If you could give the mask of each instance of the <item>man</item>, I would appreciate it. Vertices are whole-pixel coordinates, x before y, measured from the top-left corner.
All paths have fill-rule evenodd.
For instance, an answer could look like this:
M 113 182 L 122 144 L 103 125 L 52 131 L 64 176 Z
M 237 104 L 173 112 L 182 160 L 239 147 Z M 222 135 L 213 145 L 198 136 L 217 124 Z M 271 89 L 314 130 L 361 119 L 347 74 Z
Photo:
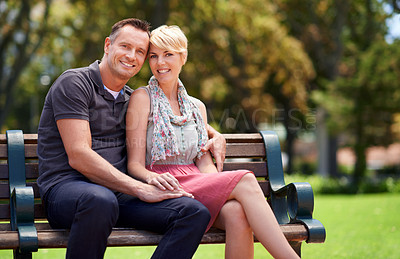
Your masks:
M 111 35 L 105 39 L 103 58 L 87 67 L 68 70 L 57 79 L 50 89 L 45 101 L 39 125 L 38 134 L 39 176 L 38 183 L 41 195 L 46 208 L 49 222 L 53 228 L 70 228 L 66 258 L 103 258 L 108 239 L 114 225 L 134 227 L 164 233 L 163 237 L 152 258 L 191 258 L 196 250 L 210 218 L 208 210 L 190 194 L 181 189 L 176 182 L 167 175 L 160 176 L 160 180 L 170 182 L 171 189 L 163 191 L 156 187 L 136 180 L 127 175 L 127 168 L 124 124 L 127 105 L 132 91 L 126 84 L 141 68 L 146 58 L 149 44 L 149 23 L 136 19 L 127 19 L 116 23 L 112 28 Z M 218 159 L 220 168 L 224 157 L 225 139 L 209 126 L 209 133 L 211 137 L 215 136 L 208 145 L 217 147 L 213 153 L 219 153 Z

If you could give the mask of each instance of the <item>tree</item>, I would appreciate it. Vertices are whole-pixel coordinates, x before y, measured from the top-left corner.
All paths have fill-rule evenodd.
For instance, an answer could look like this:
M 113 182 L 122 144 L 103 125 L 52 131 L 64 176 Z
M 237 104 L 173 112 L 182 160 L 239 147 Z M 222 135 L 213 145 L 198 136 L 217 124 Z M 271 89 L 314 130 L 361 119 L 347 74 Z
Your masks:
M 300 40 L 304 44 L 305 49 L 312 61 L 316 74 L 316 76 L 311 83 L 310 93 L 316 89 L 323 91 L 328 83 L 336 80 L 339 74 L 339 67 L 340 61 L 343 55 L 344 43 L 342 37 L 345 28 L 351 1 L 343 0 L 334 1 L 330 0 L 315 1 L 315 0 L 302 1 L 296 0 L 287 0 L 278 2 L 279 9 L 285 18 L 285 23 L 289 30 L 290 34 Z M 320 170 L 329 172 L 322 172 L 333 176 L 337 176 L 336 153 L 336 148 L 337 136 L 334 131 L 330 131 L 326 138 L 319 140 L 327 142 L 321 146 L 328 148 L 319 151 L 320 162 L 327 161 L 327 168 L 321 168 Z M 326 116 L 322 116 L 318 119 L 323 122 L 316 126 L 318 131 L 325 131 L 323 124 Z M 321 110 L 321 106 L 310 100 L 309 106 Z M 325 114 L 324 110 L 321 114 Z
M 306 89 L 309 81 L 314 75 L 313 67 L 300 42 L 287 34 L 287 30 L 283 26 L 273 4 L 267 1 L 254 0 L 248 1 L 203 1 L 199 0 L 183 4 L 186 11 L 182 13 L 182 8 L 171 8 L 170 23 L 183 24 L 189 39 L 189 62 L 184 66 L 183 75 L 185 82 L 190 82 L 190 89 L 197 89 L 196 95 L 205 101 L 210 111 L 210 121 L 218 128 L 224 132 L 238 131 L 243 132 L 253 132 L 258 131 L 260 123 L 267 122 L 275 128 L 275 123 L 282 123 L 287 129 L 286 150 L 290 157 L 294 138 L 298 131 L 304 130 L 304 119 L 304 115 L 307 111 L 307 93 Z
M 389 44 L 383 39 L 383 35 L 382 34 L 380 39 L 376 37 L 364 51 L 354 49 L 346 52 L 344 61 L 341 66 L 341 77 L 336 81 L 329 85 L 326 93 L 315 97 L 323 100 L 326 108 L 331 112 L 330 127 L 347 134 L 350 138 L 348 144 L 352 146 L 356 155 L 356 161 L 354 169 L 354 182 L 356 187 L 363 180 L 366 170 L 366 149 L 371 146 L 376 145 L 388 145 L 393 142 L 394 134 L 392 127 L 395 121 L 395 115 L 400 112 L 399 101 L 400 103 L 400 83 L 398 79 L 400 76 L 400 63 L 398 59 L 400 43 L 399 41 Z
M 51 0 L 35 1 L 26 0 L 16 1 L 1 1 L 0 4 L 2 9 L 0 13 L 1 28 L 0 47 L 0 130 L 6 118 L 10 111 L 10 106 L 15 95 L 15 91 L 20 75 L 40 46 L 43 40 L 47 30 L 47 23 L 49 15 L 49 11 L 51 4 Z
M 385 2 L 372 0 L 366 1 L 308 1 L 306 5 L 303 1 L 290 0 L 282 2 L 280 7 L 286 15 L 291 34 L 302 40 L 314 64 L 317 76 L 313 84 L 313 94 L 315 103 L 328 111 L 328 122 L 331 136 L 345 133 L 352 139 L 349 143 L 354 149 L 357 159 L 354 171 L 354 181 L 357 185 L 363 178 L 366 168 L 365 152 L 367 147 L 377 144 L 386 144 L 390 142 L 391 138 L 390 126 L 393 121 L 393 114 L 397 113 L 397 98 L 389 98 L 389 93 L 398 93 L 398 84 L 395 78 L 399 78 L 397 63 L 395 59 L 397 51 L 398 43 L 388 44 L 384 39 L 387 32 L 385 21 L 389 15 L 382 10 Z M 383 120 L 376 119 L 382 116 Z M 332 154 L 332 160 L 336 159 Z
M 78 0 L 56 1 L 54 5 L 57 12 L 50 13 L 46 37 L 31 63 L 25 77 L 20 80 L 24 88 L 28 85 L 38 85 L 38 78 L 45 76 L 50 77 L 49 84 L 38 90 L 41 100 L 53 80 L 67 68 L 84 66 L 96 59 L 100 59 L 103 52 L 101 43 L 108 34 L 112 24 L 124 17 L 136 17 L 151 21 L 153 28 L 163 23 L 180 25 L 189 37 L 189 61 L 183 69 L 182 78 L 189 87 L 190 93 L 203 99 L 209 108 L 211 122 L 223 132 L 236 131 L 248 132 L 258 130 L 259 122 L 283 123 L 289 132 L 286 148 L 290 154 L 293 139 L 298 131 L 304 128 L 304 114 L 307 110 L 307 93 L 306 88 L 310 79 L 314 76 L 313 68 L 299 41 L 289 36 L 273 4 L 263 0 L 209 1 L 201 0 L 180 2 L 176 1 L 110 0 L 98 1 Z M 28 115 L 18 113 L 26 108 L 27 98 L 32 92 L 17 96 L 22 99 L 9 118 L 17 118 L 15 125 L 20 129 L 25 120 L 17 120 Z M 128 84 L 134 87 L 146 84 L 150 74 L 149 67 L 145 65 L 139 75 L 134 77 Z
M 101 59 L 103 52 L 103 44 L 105 37 L 109 34 L 112 24 L 124 17 L 136 17 L 154 21 L 163 24 L 168 16 L 167 9 L 168 1 L 157 1 L 153 3 L 142 1 L 107 0 L 99 2 L 86 0 L 52 1 L 35 1 L 1 1 L 1 14 L 2 27 L 1 50 L 1 55 L 7 57 L 1 59 L 2 63 L 0 93 L 0 126 L 6 124 L 3 128 L 17 128 L 22 129 L 26 132 L 36 132 L 42 105 L 49 86 L 64 70 L 75 67 L 85 66 L 97 59 Z M 150 71 L 145 65 L 143 71 L 128 84 L 133 85 L 144 85 L 147 81 Z M 20 39 L 25 41 L 21 42 L 14 39 Z M 17 90 L 18 95 L 14 94 Z

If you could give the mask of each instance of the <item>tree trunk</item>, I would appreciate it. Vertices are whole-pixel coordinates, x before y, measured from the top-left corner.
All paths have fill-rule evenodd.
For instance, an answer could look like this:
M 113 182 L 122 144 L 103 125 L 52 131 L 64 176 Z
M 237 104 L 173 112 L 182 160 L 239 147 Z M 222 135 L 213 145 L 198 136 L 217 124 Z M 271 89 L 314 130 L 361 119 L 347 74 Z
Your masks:
M 329 138 L 328 143 L 329 141 L 328 156 L 328 170 L 329 176 L 333 178 L 337 178 L 338 177 L 337 162 L 337 136 L 332 136 L 332 134 Z
M 353 180 L 354 186 L 358 189 L 362 180 L 364 177 L 366 169 L 366 149 L 364 144 L 360 143 L 357 143 L 354 149 L 356 157 L 356 161 L 353 174 Z
M 358 191 L 358 188 L 365 174 L 366 168 L 366 147 L 364 137 L 364 130 L 363 128 L 364 126 L 362 122 L 361 114 L 356 112 L 357 114 L 357 119 L 358 123 L 357 123 L 355 131 L 356 135 L 356 142 L 354 146 L 354 150 L 356 158 L 353 175 L 353 182 L 354 186 Z M 360 109 L 360 107 L 357 108 Z

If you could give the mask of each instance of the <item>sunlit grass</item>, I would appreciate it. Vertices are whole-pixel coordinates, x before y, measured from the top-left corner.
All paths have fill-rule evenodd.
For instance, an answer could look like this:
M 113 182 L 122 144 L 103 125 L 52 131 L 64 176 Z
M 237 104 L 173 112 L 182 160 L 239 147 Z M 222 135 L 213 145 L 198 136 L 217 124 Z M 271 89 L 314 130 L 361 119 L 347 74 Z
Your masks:
M 303 258 L 386 258 L 399 258 L 398 250 L 400 246 L 400 222 L 398 214 L 400 211 L 400 194 L 365 194 L 367 195 L 341 196 L 337 195 L 316 197 L 314 217 L 322 222 L 326 228 L 327 232 L 327 238 L 325 244 L 305 244 L 303 250 Z

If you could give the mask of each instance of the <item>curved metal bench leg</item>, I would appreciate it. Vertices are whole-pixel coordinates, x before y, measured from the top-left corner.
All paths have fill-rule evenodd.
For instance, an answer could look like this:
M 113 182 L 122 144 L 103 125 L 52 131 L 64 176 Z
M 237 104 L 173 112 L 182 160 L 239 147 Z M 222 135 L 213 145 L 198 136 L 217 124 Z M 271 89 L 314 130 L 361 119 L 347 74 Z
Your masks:
M 25 154 L 23 132 L 20 130 L 10 130 L 6 132 L 7 138 L 8 164 L 10 199 L 11 229 L 18 231 L 19 241 L 19 248 L 14 250 L 14 258 L 32 258 L 32 252 L 38 251 L 38 239 L 36 227 L 34 225 L 34 197 L 33 188 L 30 186 L 26 186 L 25 163 Z
M 266 152 L 266 157 L 268 164 L 268 175 L 272 194 L 271 195 L 271 206 L 277 219 L 280 224 L 289 223 L 301 223 L 307 227 L 309 236 L 306 242 L 309 243 L 324 243 L 326 236 L 326 232 L 322 223 L 312 217 L 314 206 L 314 197 L 312 188 L 309 183 L 291 183 L 286 185 L 284 181 L 284 177 L 279 139 L 276 133 L 272 131 L 260 131 L 264 141 Z M 300 253 L 301 242 L 298 247 L 298 253 Z

